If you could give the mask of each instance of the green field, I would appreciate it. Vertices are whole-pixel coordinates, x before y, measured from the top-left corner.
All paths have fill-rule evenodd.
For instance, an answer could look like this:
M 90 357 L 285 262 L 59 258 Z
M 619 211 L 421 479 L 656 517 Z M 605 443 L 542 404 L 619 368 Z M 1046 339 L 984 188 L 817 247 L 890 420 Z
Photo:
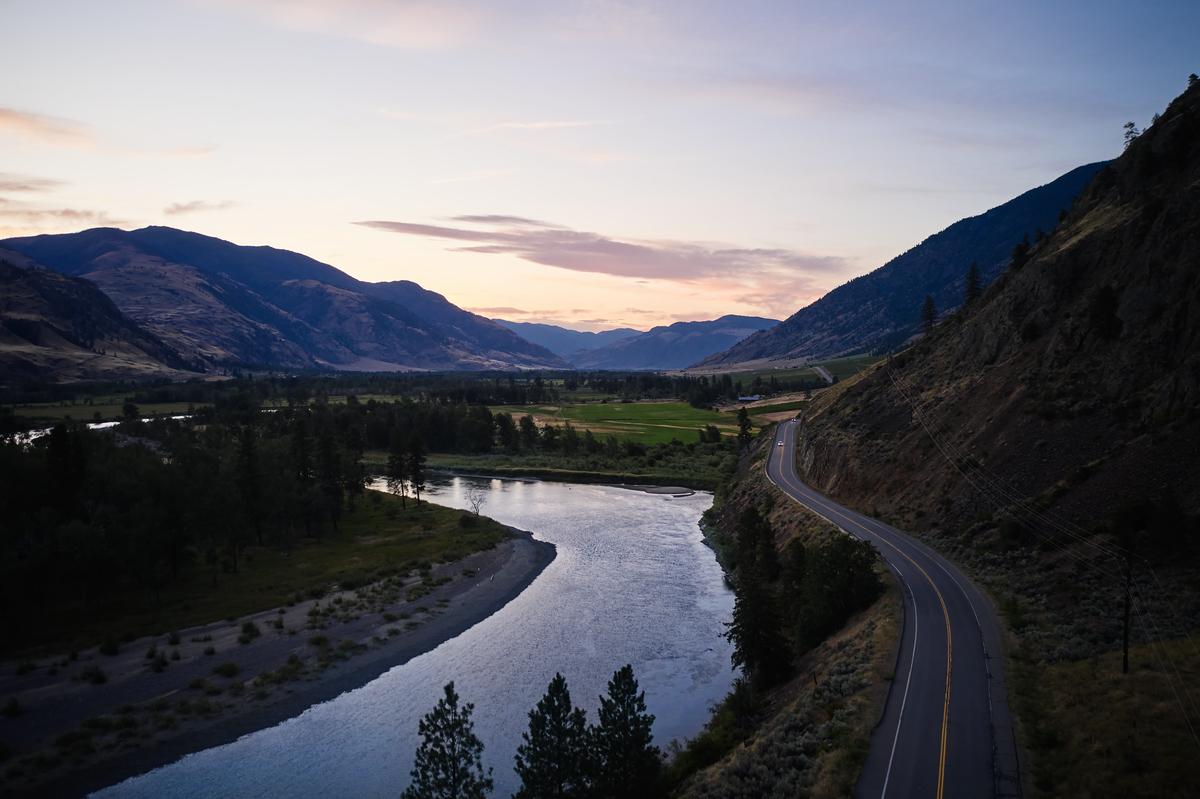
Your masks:
M 531 414 L 539 423 L 564 424 L 568 421 L 580 430 L 590 430 L 600 439 L 612 434 L 622 440 L 630 440 L 645 444 L 669 443 L 673 438 L 686 442 L 695 441 L 699 429 L 710 424 L 717 426 L 725 435 L 733 435 L 737 433 L 736 421 L 729 415 L 693 407 L 683 402 L 642 402 L 632 403 L 611 402 L 568 405 L 517 406 L 498 406 L 490 408 L 494 413 L 505 412 L 517 417 Z
M 750 407 L 746 408 L 752 417 L 766 414 L 770 414 L 789 411 L 797 411 L 809 404 L 807 400 L 794 400 L 780 403 Z M 725 411 L 727 413 L 736 413 L 737 408 L 730 408 Z
M 872 355 L 855 355 L 841 358 L 819 361 L 803 367 L 775 368 L 765 368 L 741 372 L 731 372 L 730 377 L 735 380 L 741 379 L 745 383 L 757 377 L 768 380 L 773 376 L 779 379 L 813 378 L 817 375 L 811 366 L 823 366 L 839 380 L 855 375 L 882 359 L 881 357 Z

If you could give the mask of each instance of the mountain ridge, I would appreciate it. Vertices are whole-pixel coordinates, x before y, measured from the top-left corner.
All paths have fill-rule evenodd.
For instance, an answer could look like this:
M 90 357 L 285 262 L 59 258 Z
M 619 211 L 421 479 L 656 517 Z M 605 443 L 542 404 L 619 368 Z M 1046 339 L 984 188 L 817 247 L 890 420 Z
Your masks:
M 726 350 L 695 363 L 700 368 L 723 367 L 756 361 L 803 360 L 834 357 L 873 350 L 884 351 L 903 343 L 919 331 L 921 302 L 926 295 L 932 295 L 938 308 L 949 310 L 961 305 L 968 266 L 977 261 L 984 288 L 1004 269 L 1014 245 L 1039 229 L 1052 229 L 1058 217 L 1106 162 L 1097 162 L 1075 168 L 1048 183 L 1029 190 L 985 212 L 959 220 L 870 272 L 848 281 L 797 312 L 771 330 L 756 333 Z
M 90 279 L 129 317 L 182 352 L 195 352 L 210 368 L 233 367 L 398 370 L 411 369 L 566 368 L 564 360 L 487 319 L 454 306 L 445 297 L 406 280 L 370 284 L 302 254 L 267 246 L 245 246 L 201 234 L 156 225 L 131 231 L 114 228 L 94 228 L 76 233 L 14 238 L 0 244 L 63 274 Z

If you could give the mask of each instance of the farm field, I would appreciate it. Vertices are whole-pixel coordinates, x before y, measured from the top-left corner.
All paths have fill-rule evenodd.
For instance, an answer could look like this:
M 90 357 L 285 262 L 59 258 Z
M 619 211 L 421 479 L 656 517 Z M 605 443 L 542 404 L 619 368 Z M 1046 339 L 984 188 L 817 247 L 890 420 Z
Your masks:
M 686 442 L 695 440 L 698 430 L 709 424 L 715 425 L 726 435 L 737 434 L 736 420 L 730 415 L 693 407 L 683 402 L 642 402 L 632 403 L 610 402 L 603 403 L 527 406 L 496 406 L 489 409 L 494 413 L 505 412 L 517 417 L 530 414 L 540 424 L 564 424 L 568 421 L 580 430 L 591 430 L 598 438 L 613 435 L 622 440 L 630 440 L 645 444 L 669 443 L 673 438 Z

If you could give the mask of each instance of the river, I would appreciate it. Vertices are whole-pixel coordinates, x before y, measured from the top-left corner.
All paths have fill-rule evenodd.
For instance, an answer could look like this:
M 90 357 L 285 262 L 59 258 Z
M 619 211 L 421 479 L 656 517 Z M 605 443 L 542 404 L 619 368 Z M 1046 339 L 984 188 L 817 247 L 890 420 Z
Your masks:
M 495 797 L 508 797 L 518 786 L 511 764 L 528 716 L 556 671 L 566 676 L 574 700 L 595 722 L 598 700 L 614 670 L 630 662 L 655 719 L 654 732 L 658 745 L 696 734 L 708 719 L 711 706 L 728 692 L 735 675 L 730 665 L 730 645 L 721 637 L 734 601 L 712 552 L 703 544 L 698 521 L 713 499 L 708 492 L 674 498 L 613 487 L 516 480 L 484 480 L 489 489 L 482 513 L 557 545 L 557 557 L 521 595 L 475 627 L 361 687 L 276 726 L 255 732 L 227 745 L 206 750 L 98 793 L 104 797 L 397 796 L 408 783 L 419 718 L 433 706 L 446 682 L 453 679 L 463 701 L 474 702 L 476 731 L 485 744 L 485 764 L 494 768 Z M 454 478 L 431 485 L 428 497 L 436 503 L 466 509 L 469 478 Z

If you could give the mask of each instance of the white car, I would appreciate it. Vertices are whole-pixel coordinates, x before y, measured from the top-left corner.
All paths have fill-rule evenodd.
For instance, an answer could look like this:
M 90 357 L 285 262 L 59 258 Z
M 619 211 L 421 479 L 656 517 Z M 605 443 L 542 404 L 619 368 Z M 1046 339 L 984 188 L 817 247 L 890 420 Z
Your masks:
M 784 446 L 784 441 L 779 441 L 778 443 L 777 441 L 777 446 L 781 447 Z

